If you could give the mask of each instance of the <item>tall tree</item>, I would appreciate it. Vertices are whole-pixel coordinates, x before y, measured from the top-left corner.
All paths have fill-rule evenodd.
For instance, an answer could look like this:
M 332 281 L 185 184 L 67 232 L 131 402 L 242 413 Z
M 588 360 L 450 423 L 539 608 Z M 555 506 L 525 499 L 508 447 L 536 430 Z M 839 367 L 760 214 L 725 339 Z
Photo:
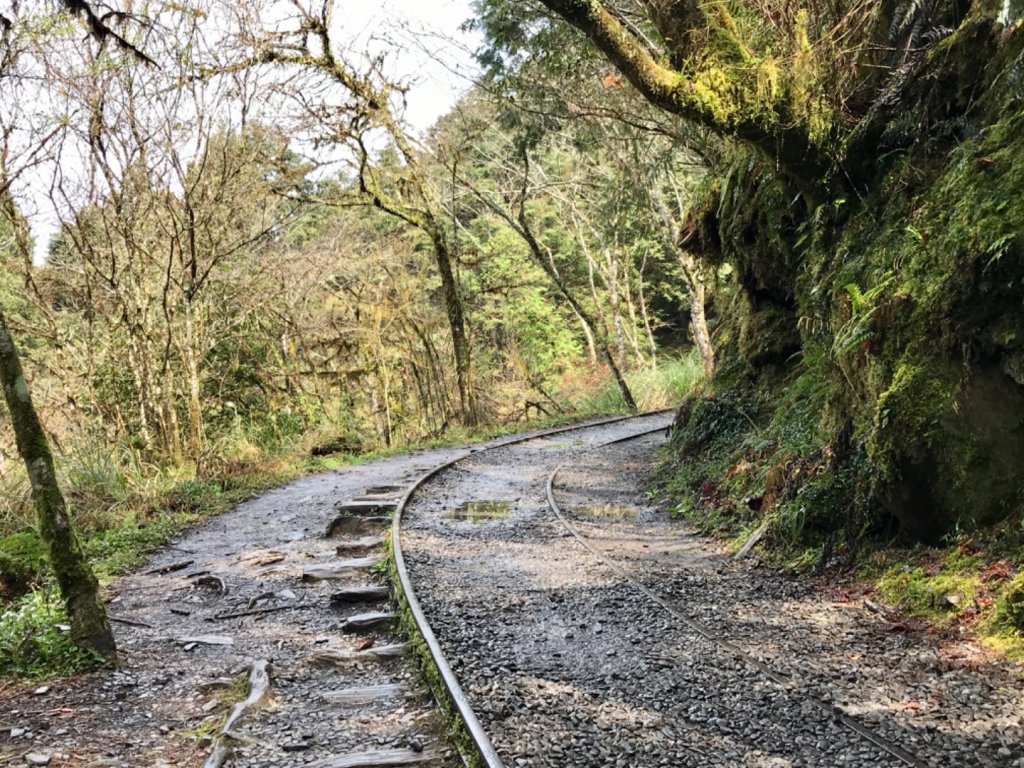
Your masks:
M 311 101 L 307 92 L 293 94 L 308 119 L 307 128 L 320 139 L 344 147 L 354 155 L 358 198 L 336 201 L 339 205 L 368 204 L 422 231 L 430 239 L 440 279 L 452 342 L 462 422 L 472 425 L 480 419 L 473 376 L 472 351 L 457 270 L 457 241 L 449 221 L 425 171 L 423 154 L 400 117 L 399 105 L 406 89 L 385 75 L 382 57 L 366 55 L 367 62 L 362 71 L 350 62 L 361 54 L 341 51 L 332 34 L 336 24 L 331 0 L 313 8 L 296 2 L 296 16 L 291 25 L 277 25 L 274 30 L 242 26 L 241 37 L 249 52 L 244 66 L 263 64 L 297 67 L 320 77 L 322 81 L 309 88 L 323 98 L 323 102 Z M 400 168 L 391 167 L 392 173 L 376 164 L 372 147 L 381 135 L 397 151 Z M 340 88 L 344 96 L 342 104 L 331 107 L 331 90 Z M 228 68 L 238 69 L 236 62 Z
M 110 662 L 116 661 L 116 645 L 99 592 L 99 585 L 89 566 L 74 532 L 63 495 L 58 484 L 48 440 L 35 410 L 14 341 L 9 331 L 4 313 L 0 309 L 0 380 L 14 429 L 18 451 L 25 464 L 32 490 L 32 496 L 37 512 L 39 534 L 44 544 L 71 623 L 71 639 L 80 647 L 97 653 Z

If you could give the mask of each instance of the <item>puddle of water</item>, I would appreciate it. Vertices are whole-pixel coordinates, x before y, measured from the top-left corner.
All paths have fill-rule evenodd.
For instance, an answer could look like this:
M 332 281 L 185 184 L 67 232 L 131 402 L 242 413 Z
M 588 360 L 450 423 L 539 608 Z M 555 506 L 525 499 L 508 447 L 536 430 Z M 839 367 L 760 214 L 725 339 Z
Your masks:
M 635 519 L 637 516 L 637 510 L 633 507 L 624 504 L 606 503 L 583 506 L 573 511 L 577 514 L 597 518 L 608 518 Z
M 445 519 L 478 523 L 509 518 L 512 501 L 496 500 L 488 500 L 486 501 L 473 501 L 465 502 L 456 507 L 447 510 L 443 515 Z

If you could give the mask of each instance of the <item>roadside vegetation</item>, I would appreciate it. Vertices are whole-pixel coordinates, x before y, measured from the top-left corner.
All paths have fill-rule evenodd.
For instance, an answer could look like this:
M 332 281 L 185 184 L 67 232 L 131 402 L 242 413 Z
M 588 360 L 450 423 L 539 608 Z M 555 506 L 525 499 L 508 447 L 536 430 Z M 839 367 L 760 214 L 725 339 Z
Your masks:
M 895 608 L 986 636 L 1018 656 L 1024 624 L 1024 338 L 1020 326 L 1024 280 L 1024 40 L 1020 2 L 649 3 L 476 0 L 470 26 L 482 35 L 480 80 L 428 130 L 406 121 L 407 83 L 345 30 L 330 4 L 196 0 L 166 6 L 152 19 L 91 13 L 92 4 L 66 1 L 59 8 L 15 4 L 0 13 L 0 316 L 14 340 L 84 552 L 103 581 L 138 564 L 144 552 L 242 497 L 300 474 L 373 454 L 586 415 L 682 404 L 658 483 L 680 515 L 740 543 L 758 530 L 770 555 L 803 570 L 860 571 Z M 60 620 L 46 554 L 51 543 L 30 501 L 28 478 L 4 410 L 0 433 L 0 591 L 7 604 L 1 631 L 22 675 L 78 666 L 47 628 Z M 41 188 L 61 222 L 49 242 L 35 242 L 31 226 Z

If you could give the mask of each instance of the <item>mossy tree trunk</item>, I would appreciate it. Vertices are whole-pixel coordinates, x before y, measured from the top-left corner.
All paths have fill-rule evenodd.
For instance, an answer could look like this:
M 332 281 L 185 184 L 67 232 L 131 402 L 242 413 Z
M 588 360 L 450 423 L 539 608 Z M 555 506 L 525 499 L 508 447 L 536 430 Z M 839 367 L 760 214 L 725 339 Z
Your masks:
M 72 527 L 65 501 L 57 482 L 52 455 L 47 438 L 35 410 L 15 345 L 7 326 L 4 314 L 0 311 L 0 381 L 13 424 L 18 451 L 26 466 L 31 485 L 33 501 L 37 511 L 39 532 L 47 551 L 71 624 L 71 639 L 81 648 L 95 652 L 111 662 L 116 661 L 116 645 L 99 593 L 98 583 L 88 564 Z

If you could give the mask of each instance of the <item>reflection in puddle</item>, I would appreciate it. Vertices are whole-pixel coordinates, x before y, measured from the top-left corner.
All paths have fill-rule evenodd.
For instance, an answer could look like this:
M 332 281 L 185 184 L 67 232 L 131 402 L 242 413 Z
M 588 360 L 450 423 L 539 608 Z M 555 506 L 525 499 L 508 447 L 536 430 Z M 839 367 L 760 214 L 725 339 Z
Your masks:
M 633 507 L 623 504 L 606 503 L 604 504 L 587 505 L 574 510 L 575 514 L 598 518 L 616 518 L 635 519 L 637 515 L 637 510 Z
M 506 519 L 510 516 L 511 501 L 494 500 L 476 501 L 465 502 L 454 508 L 448 510 L 442 515 L 445 519 L 478 523 L 494 520 Z

